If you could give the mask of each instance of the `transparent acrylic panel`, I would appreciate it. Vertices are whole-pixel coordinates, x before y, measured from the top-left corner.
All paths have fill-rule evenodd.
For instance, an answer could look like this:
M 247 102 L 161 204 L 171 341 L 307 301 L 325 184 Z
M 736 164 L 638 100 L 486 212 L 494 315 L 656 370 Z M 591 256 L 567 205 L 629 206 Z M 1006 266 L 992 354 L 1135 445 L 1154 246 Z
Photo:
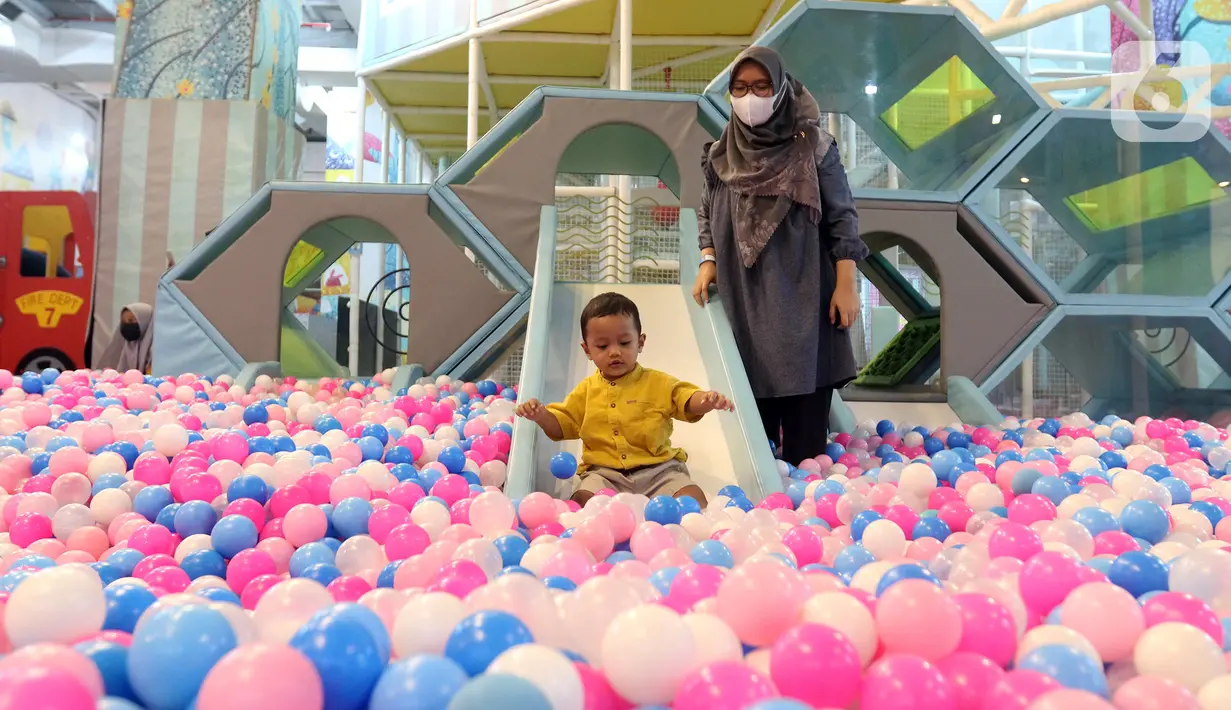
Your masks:
M 968 118 L 995 99 L 991 91 L 957 55 L 951 57 L 902 98 L 881 114 L 881 119 L 911 151 L 918 149 Z
M 861 311 L 856 323 L 852 328 L 852 338 L 857 368 L 861 370 L 874 360 L 907 325 L 909 318 L 894 305 L 894 299 L 889 294 L 883 293 L 861 272 L 857 272 L 857 285 L 861 302 Z M 888 265 L 902 278 L 901 284 L 912 291 L 909 295 L 912 301 L 927 303 L 931 308 L 940 309 L 940 290 L 938 285 L 903 248 L 893 248 L 881 253 Z M 933 373 L 927 383 L 936 382 L 940 373 Z
M 1231 156 L 1226 139 L 1213 130 L 1194 141 L 1139 142 L 1122 138 L 1107 112 L 1063 109 L 1041 129 L 1043 136 L 1015 151 L 997 172 L 991 188 L 975 194 L 970 201 L 1001 228 L 1001 238 L 1013 241 L 1067 292 L 1078 294 L 1124 294 L 1175 297 L 1205 297 L 1220 284 L 1231 269 L 1231 201 L 1226 192 L 1231 183 Z M 1159 114 L 1138 114 L 1149 129 L 1167 131 L 1176 120 Z
M 1023 362 L 988 394 L 990 402 L 1004 415 L 1022 418 L 1045 417 L 1058 417 L 1081 410 L 1089 397 L 1074 376 L 1044 346 L 1037 346 Z

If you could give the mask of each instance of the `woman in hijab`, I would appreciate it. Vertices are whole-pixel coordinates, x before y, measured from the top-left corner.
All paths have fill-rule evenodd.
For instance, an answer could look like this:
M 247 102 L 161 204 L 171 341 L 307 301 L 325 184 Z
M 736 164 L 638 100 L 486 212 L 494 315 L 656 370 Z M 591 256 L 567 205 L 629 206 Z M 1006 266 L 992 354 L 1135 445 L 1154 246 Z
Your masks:
M 718 140 L 707 145 L 703 161 L 705 188 L 698 213 L 702 259 L 694 290 L 695 300 L 704 306 L 715 283 L 730 322 L 768 437 L 786 461 L 794 465 L 824 453 L 827 442 L 829 413 L 833 393 L 857 375 L 850 333 L 859 309 L 855 264 L 869 253 L 860 237 L 854 200 L 832 135 L 819 128 L 820 108 L 808 91 L 785 70 L 780 54 L 766 47 L 750 47 L 735 60 L 729 82 L 733 117 Z
M 122 310 L 119 329 L 97 366 L 101 368 L 113 368 L 120 372 L 136 370 L 149 375 L 151 370 L 152 322 L 153 307 L 145 303 L 137 302 L 128 305 Z

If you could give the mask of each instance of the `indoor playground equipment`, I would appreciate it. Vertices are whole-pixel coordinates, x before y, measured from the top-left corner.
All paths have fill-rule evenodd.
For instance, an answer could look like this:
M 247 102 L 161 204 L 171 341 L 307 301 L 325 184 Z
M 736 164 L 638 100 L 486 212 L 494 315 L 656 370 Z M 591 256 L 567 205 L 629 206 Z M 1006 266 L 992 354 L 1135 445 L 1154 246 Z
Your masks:
M 1190 382 L 1156 361 L 1134 331 L 1170 328 L 1201 344 L 1199 370 L 1231 371 L 1231 323 L 1219 304 L 1231 282 L 1209 277 L 1212 221 L 1227 203 L 1221 189 L 1231 170 L 1226 140 L 1214 131 L 1196 143 L 1128 143 L 1118 137 L 1109 121 L 1092 112 L 1051 108 L 959 12 L 946 8 L 890 6 L 811 0 L 796 7 L 761 40 L 777 49 L 826 110 L 849 116 L 874 140 L 902 177 L 901 189 L 857 188 L 863 235 L 874 253 L 861 270 L 908 322 L 834 407 L 833 428 L 849 432 L 856 422 L 893 413 L 926 425 L 997 423 L 1000 416 L 985 396 L 1043 344 L 1090 393 L 1089 414 L 1098 417 L 1130 403 L 1112 389 L 1145 364 L 1150 383 L 1143 408 L 1211 406 L 1209 374 Z M 581 302 L 602 285 L 556 283 L 550 264 L 556 174 L 583 173 L 656 176 L 681 199 L 680 282 L 689 285 L 695 238 L 687 232 L 702 189 L 699 156 L 727 120 L 726 76 L 718 76 L 703 96 L 542 87 L 532 93 L 430 186 L 272 183 L 250 200 L 159 283 L 155 359 L 158 372 L 337 374 L 337 367 L 287 314 L 285 307 L 333 258 L 357 241 L 397 241 L 407 253 L 413 286 L 407 315 L 414 328 L 404 358 L 427 374 L 476 379 L 523 334 L 526 353 L 520 395 L 551 399 L 585 373 L 574 321 Z M 638 302 L 655 304 L 645 330 L 661 344 L 647 348 L 647 363 L 729 391 L 740 410 L 755 412 L 727 327 L 689 302 L 678 285 L 617 284 Z M 765 495 L 780 482 L 754 422 L 738 413 L 694 428 L 703 440 L 726 442 L 706 465 L 716 478 Z M 1082 246 L 1083 261 L 1062 279 L 1002 216 L 1009 200 L 1034 200 Z M 552 486 L 531 474 L 558 448 L 520 424 L 509 485 L 513 491 Z M 883 256 L 892 246 L 906 252 L 939 287 L 943 308 L 928 302 Z M 1109 276 L 1129 263 L 1134 274 L 1111 290 Z M 1190 276 L 1173 282 L 1181 253 Z M 399 382 L 407 385 L 420 371 L 406 366 Z M 304 266 L 287 274 L 293 248 Z M 1141 120 L 1161 126 L 1176 119 L 1162 115 Z M 1165 299 L 1155 295 L 1164 282 L 1173 284 Z

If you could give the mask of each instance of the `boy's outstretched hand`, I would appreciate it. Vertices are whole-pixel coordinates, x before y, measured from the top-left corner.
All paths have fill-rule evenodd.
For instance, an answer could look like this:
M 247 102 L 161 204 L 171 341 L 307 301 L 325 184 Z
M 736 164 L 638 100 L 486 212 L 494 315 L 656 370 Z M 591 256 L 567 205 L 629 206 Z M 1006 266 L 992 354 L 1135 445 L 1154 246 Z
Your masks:
M 515 415 L 536 422 L 543 416 L 548 413 L 546 408 L 538 399 L 530 399 L 516 406 Z
M 700 416 L 715 410 L 734 412 L 734 404 L 721 393 L 713 391 L 700 391 L 693 394 L 688 403 L 688 410 L 690 414 Z

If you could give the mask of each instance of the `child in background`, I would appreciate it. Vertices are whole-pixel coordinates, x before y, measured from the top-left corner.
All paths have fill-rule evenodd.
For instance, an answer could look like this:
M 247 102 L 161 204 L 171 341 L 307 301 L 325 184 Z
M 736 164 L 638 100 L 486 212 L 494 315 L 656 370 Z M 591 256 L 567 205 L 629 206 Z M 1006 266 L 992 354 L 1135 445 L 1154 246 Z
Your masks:
M 535 422 L 552 441 L 582 439 L 583 447 L 580 480 L 572 499 L 583 506 L 597 491 L 607 488 L 650 496 L 692 497 L 705 507 L 705 495 L 691 480 L 685 463 L 687 456 L 683 450 L 671 447 L 672 419 L 694 423 L 713 410 L 733 411 L 733 404 L 722 394 L 704 390 L 659 371 L 645 368 L 636 362 L 646 342 L 636 304 L 621 294 L 607 293 L 594 297 L 583 310 L 580 320 L 583 350 L 598 370 L 579 384 L 561 403 L 545 405 L 532 398 L 517 407 L 517 415 Z

